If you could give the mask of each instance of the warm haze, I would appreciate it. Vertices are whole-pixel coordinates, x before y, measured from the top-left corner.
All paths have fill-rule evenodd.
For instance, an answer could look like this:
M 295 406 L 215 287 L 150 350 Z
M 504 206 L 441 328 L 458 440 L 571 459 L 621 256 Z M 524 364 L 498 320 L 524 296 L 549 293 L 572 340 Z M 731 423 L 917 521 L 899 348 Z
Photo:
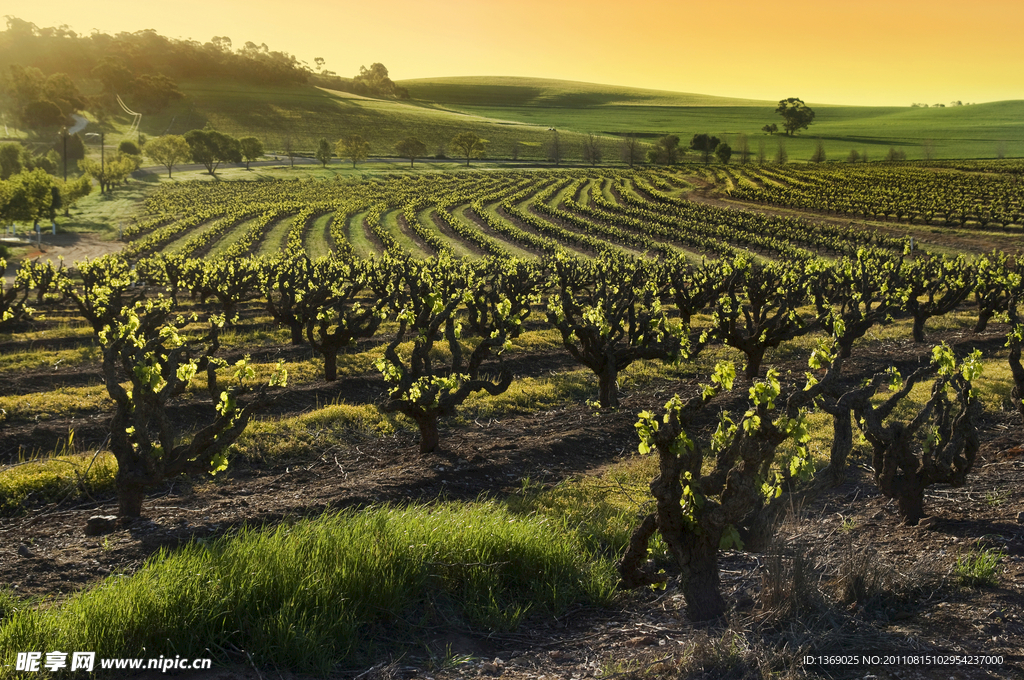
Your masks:
M 311 65 L 316 56 L 326 59 L 326 68 L 345 76 L 355 75 L 360 65 L 383 61 L 395 79 L 477 75 L 532 76 L 766 100 L 796 95 L 809 102 L 864 105 L 998 101 L 1024 98 L 1024 57 L 1017 34 L 1024 21 L 1024 5 L 1016 0 L 990 0 L 972 3 L 949 0 L 866 0 L 856 3 L 804 0 L 773 5 L 753 0 L 729 0 L 701 5 L 660 0 L 641 0 L 629 6 L 606 0 L 523 1 L 507 6 L 476 0 L 391 0 L 385 3 L 294 1 L 288 3 L 232 0 L 214 3 L 187 0 L 161 5 L 150 3 L 7 0 L 3 11 L 42 27 L 67 25 L 79 33 L 135 31 L 150 28 L 170 37 L 207 41 L 213 36 L 230 36 L 236 48 L 249 41 L 292 54 Z

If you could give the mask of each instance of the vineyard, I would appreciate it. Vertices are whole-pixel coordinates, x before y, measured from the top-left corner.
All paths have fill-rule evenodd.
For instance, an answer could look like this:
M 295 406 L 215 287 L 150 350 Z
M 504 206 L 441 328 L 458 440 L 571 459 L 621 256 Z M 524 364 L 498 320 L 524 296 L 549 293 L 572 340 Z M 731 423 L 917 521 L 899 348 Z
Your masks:
M 851 669 L 801 667 L 804 656 L 863 652 L 1003 655 L 1006 664 L 970 669 L 967 677 L 1019 677 L 1020 621 L 1024 507 L 1021 449 L 1024 260 L 1006 252 L 939 254 L 899 225 L 1024 233 L 1024 186 L 1019 164 L 736 166 L 706 170 L 489 170 L 385 175 L 359 179 L 166 183 L 150 194 L 126 227 L 122 252 L 68 267 L 26 260 L 0 292 L 0 507 L 12 556 L 0 558 L 0 575 L 18 589 L 0 590 L 0 649 L 80 649 L 86 640 L 105 656 L 210 655 L 219 663 L 323 674 L 375 667 L 375 677 L 564 674 L 580 677 L 693 677 L 740 668 L 744 677 L 854 676 Z M 708 181 L 734 200 L 794 209 L 781 216 L 693 200 L 695 186 Z M 991 561 L 991 573 L 977 577 L 964 560 Z M 57 593 L 61 603 L 35 608 L 31 597 Z M 95 620 L 90 638 L 71 623 Z M 266 581 L 245 565 L 268 563 Z
M 806 168 L 753 166 L 725 171 L 715 177 L 727 187 L 728 195 L 739 199 L 862 218 L 951 227 L 998 228 L 1019 231 L 1024 228 L 1024 166 L 1018 161 L 992 162 L 931 163 L 914 166 L 900 165 L 846 164 Z

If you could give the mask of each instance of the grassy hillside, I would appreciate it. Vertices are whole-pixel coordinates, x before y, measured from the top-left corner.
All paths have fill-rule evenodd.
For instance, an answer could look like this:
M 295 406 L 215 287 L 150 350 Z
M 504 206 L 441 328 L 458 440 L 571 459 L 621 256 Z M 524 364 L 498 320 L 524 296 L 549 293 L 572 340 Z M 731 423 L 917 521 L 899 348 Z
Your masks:
M 420 104 L 444 107 L 488 118 L 500 118 L 564 129 L 612 134 L 634 133 L 649 137 L 673 133 L 687 141 L 694 133 L 707 132 L 726 138 L 736 147 L 739 135 L 747 135 L 754 154 L 763 140 L 767 156 L 775 156 L 780 138 L 766 136 L 759 130 L 767 123 L 782 123 L 774 110 L 778 103 L 530 78 L 442 78 L 400 81 Z M 821 138 L 829 158 L 845 158 L 853 148 L 878 161 L 893 147 L 904 151 L 909 159 L 924 157 L 927 142 L 935 158 L 991 158 L 1000 153 L 1012 157 L 1024 156 L 1024 101 L 1007 101 L 952 108 L 862 107 L 810 103 L 818 115 L 810 128 L 794 138 L 783 139 L 790 160 L 807 160 Z
M 493 106 L 579 108 L 602 106 L 687 107 L 764 107 L 775 104 L 768 101 L 719 97 L 714 96 L 539 78 L 501 77 L 478 76 L 403 80 L 399 84 L 407 89 L 414 100 L 435 102 L 461 106 Z
M 752 154 L 774 158 L 782 144 L 790 161 L 807 161 L 820 139 L 830 160 L 845 159 L 852 149 L 880 161 L 892 146 L 904 152 L 907 158 L 963 158 L 1024 157 L 1024 101 L 1007 101 L 953 108 L 867 107 L 837 106 L 811 103 L 818 116 L 809 129 L 792 138 L 766 135 L 759 130 L 767 123 L 781 123 L 773 102 L 739 99 L 532 78 L 494 78 L 476 77 L 401 81 L 413 97 L 409 100 L 381 100 L 303 85 L 253 87 L 221 78 L 181 82 L 184 98 L 159 114 L 142 116 L 141 132 L 152 137 L 210 125 L 231 135 L 261 137 L 269 153 L 283 152 L 290 142 L 294 151 L 311 155 L 321 137 L 333 142 L 348 134 L 360 134 L 371 142 L 371 155 L 393 155 L 395 142 L 412 135 L 424 141 L 430 155 L 458 156 L 450 144 L 451 137 L 468 129 L 488 141 L 488 158 L 511 158 L 516 149 L 520 158 L 543 159 L 551 127 L 560 130 L 568 161 L 579 161 L 581 134 L 593 132 L 605 136 L 605 161 L 618 160 L 618 135 L 635 134 L 650 140 L 669 133 L 679 135 L 685 144 L 694 133 L 707 132 L 726 139 L 736 151 L 744 134 Z M 129 127 L 130 117 L 115 118 L 106 128 L 108 148 L 115 148 Z M 25 139 L 26 135 L 12 131 L 11 137 Z M 87 131 L 98 130 L 94 122 Z
M 237 136 L 255 136 L 263 139 L 269 153 L 285 150 L 289 135 L 294 149 L 311 155 L 321 137 L 333 142 L 348 134 L 359 134 L 371 142 L 371 155 L 394 155 L 394 144 L 407 136 L 416 136 L 426 144 L 430 156 L 442 152 L 450 156 L 459 155 L 448 143 L 457 133 L 469 130 L 489 141 L 487 156 L 509 157 L 516 142 L 537 153 L 549 134 L 547 128 L 526 122 L 504 120 L 404 101 L 375 99 L 308 86 L 262 87 L 243 86 L 219 80 L 185 82 L 180 85 L 186 98 L 159 115 L 143 117 L 141 130 L 151 136 L 169 133 L 180 134 L 208 123 L 218 130 Z

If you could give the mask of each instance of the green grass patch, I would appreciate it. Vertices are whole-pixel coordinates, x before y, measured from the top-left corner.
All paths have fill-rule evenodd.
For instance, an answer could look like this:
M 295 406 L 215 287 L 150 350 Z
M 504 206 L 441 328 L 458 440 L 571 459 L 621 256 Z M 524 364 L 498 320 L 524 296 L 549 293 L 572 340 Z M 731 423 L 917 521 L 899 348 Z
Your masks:
M 337 218 L 336 212 L 327 212 L 314 218 L 304 236 L 304 242 L 307 254 L 312 259 L 323 257 L 330 255 L 333 251 L 332 247 L 327 235 L 327 231 L 333 220 Z
M 341 447 L 346 450 L 352 443 L 354 434 L 372 438 L 391 433 L 395 428 L 394 421 L 372 404 L 349 404 L 340 402 L 323 406 L 312 412 L 289 418 L 256 420 L 252 422 L 230 448 L 231 453 L 252 460 L 263 460 L 279 457 L 297 457 L 314 458 L 324 452 Z
M 97 454 L 62 454 L 25 461 L 0 469 L 0 515 L 7 516 L 22 513 L 28 506 L 54 503 L 64 500 L 76 500 L 95 493 L 107 494 L 113 490 L 118 465 L 110 452 L 101 452 Z
M 367 211 L 363 211 L 349 216 L 346 219 L 344 232 L 356 255 L 360 257 L 370 257 L 378 254 L 378 249 L 367 233 L 367 229 L 364 223 Z
M 421 260 L 429 258 L 433 254 L 431 250 L 426 250 L 417 243 L 399 224 L 398 217 L 401 213 L 401 208 L 395 208 L 384 213 L 381 217 L 381 225 L 386 232 L 390 234 L 404 251 L 409 254 L 412 258 Z
M 104 384 L 84 387 L 59 387 L 51 391 L 11 396 L 0 396 L 0 422 L 26 419 L 47 420 L 76 414 L 108 410 L 113 404 L 108 395 Z
M 658 474 L 658 465 L 656 456 L 634 456 L 599 473 L 565 480 L 550 488 L 532 484 L 529 479 L 524 480 L 522 491 L 507 498 L 503 503 L 516 514 L 542 516 L 561 523 L 577 532 L 590 550 L 616 561 L 624 551 L 641 513 L 652 510 L 653 499 L 649 490 L 650 481 Z M 655 542 L 660 544 L 660 534 Z
M 342 513 L 269 530 L 243 530 L 236 536 L 188 546 L 174 554 L 160 553 L 132 577 L 114 577 L 55 606 L 16 610 L 0 624 L 0 647 L 7 649 L 90 649 L 100 657 L 213 656 L 220 662 L 229 661 L 227 649 L 249 649 L 256 664 L 324 674 L 340 666 L 354 666 L 372 661 L 380 646 L 412 647 L 434 626 L 513 630 L 530 614 L 554 616 L 577 604 L 603 604 L 611 601 L 615 578 L 612 564 L 591 554 L 577 536 L 544 517 L 522 517 L 492 502 L 375 509 Z
M 958 556 L 953 571 L 961 585 L 968 587 L 984 587 L 996 585 L 998 573 L 1002 570 L 1001 563 L 1006 554 L 999 550 L 986 549 L 988 550 L 973 550 Z
M 418 212 L 417 217 L 421 225 L 436 232 L 439 238 L 450 246 L 453 250 L 456 256 L 471 259 L 475 259 L 479 257 L 478 253 L 460 238 L 453 238 L 436 227 L 433 215 L 436 209 L 432 206 Z
M 0 355 L 0 372 L 38 371 L 48 369 L 54 370 L 96 362 L 101 359 L 99 347 L 95 343 L 69 349 L 55 350 L 28 349 L 20 351 L 13 351 Z

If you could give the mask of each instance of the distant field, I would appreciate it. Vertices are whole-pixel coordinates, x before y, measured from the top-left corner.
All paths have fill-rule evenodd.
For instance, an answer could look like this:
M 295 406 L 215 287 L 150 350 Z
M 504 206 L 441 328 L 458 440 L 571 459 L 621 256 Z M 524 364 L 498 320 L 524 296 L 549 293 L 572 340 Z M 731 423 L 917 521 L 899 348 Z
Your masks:
M 1008 157 L 1024 157 L 1024 101 L 1011 101 L 943 108 L 833 106 L 809 102 L 818 115 L 809 129 L 792 138 L 761 133 L 762 125 L 782 122 L 774 110 L 778 103 L 527 78 L 441 78 L 401 81 L 415 99 L 489 118 L 502 118 L 563 129 L 612 134 L 635 133 L 652 137 L 672 133 L 686 140 L 703 131 L 728 138 L 735 149 L 740 135 L 747 135 L 751 149 L 755 154 L 763 140 L 768 158 L 775 157 L 781 138 L 791 161 L 808 160 L 820 138 L 830 158 L 845 158 L 853 148 L 878 161 L 893 147 L 905 152 L 908 159 L 926 158 L 926 144 L 935 158 L 993 158 L 1001 153 Z
M 236 136 L 255 136 L 263 140 L 269 153 L 281 153 L 290 145 L 296 153 L 312 155 L 320 137 L 333 142 L 346 135 L 359 134 L 371 142 L 371 156 L 393 156 L 395 142 L 412 135 L 425 142 L 429 155 L 459 156 L 449 142 L 458 132 L 471 131 L 488 141 L 486 158 L 546 160 L 545 144 L 551 139 L 551 127 L 558 130 L 566 148 L 565 161 L 580 162 L 583 134 L 600 134 L 606 162 L 619 160 L 619 138 L 634 133 L 649 141 L 666 134 L 677 134 L 685 145 L 695 133 L 707 132 L 723 138 L 737 151 L 744 135 L 751 153 L 774 159 L 782 145 L 790 162 L 808 161 L 820 139 L 829 160 L 846 159 L 852 149 L 874 161 L 883 159 L 891 147 L 903 152 L 908 159 L 1024 157 L 1024 101 L 1007 101 L 951 108 L 869 107 L 835 106 L 810 102 L 818 116 L 809 129 L 792 138 L 761 133 L 762 125 L 781 122 L 773 102 L 542 79 L 475 77 L 400 81 L 412 94 L 412 100 L 380 100 L 306 86 L 257 87 L 221 80 L 199 80 L 179 83 L 186 97 L 159 114 L 143 116 L 140 131 L 150 137 L 171 133 L 179 134 L 207 125 Z M 129 117 L 114 118 L 107 128 L 107 149 L 115 148 L 129 127 Z M 27 138 L 14 130 L 11 138 Z
M 320 137 L 333 143 L 345 135 L 358 134 L 371 142 L 371 155 L 395 155 L 394 144 L 407 136 L 416 136 L 424 142 L 430 155 L 442 153 L 452 158 L 459 155 L 449 142 L 458 132 L 471 131 L 488 141 L 487 156 L 511 157 L 514 143 L 521 143 L 520 154 L 540 156 L 540 147 L 550 134 L 545 126 L 440 109 L 415 102 L 373 99 L 306 86 L 255 88 L 217 82 L 182 83 L 186 99 L 159 116 L 144 117 L 142 127 L 145 134 L 181 133 L 207 124 L 235 136 L 253 135 L 263 139 L 268 151 L 280 152 L 286 148 L 289 136 L 295 151 L 312 154 Z

